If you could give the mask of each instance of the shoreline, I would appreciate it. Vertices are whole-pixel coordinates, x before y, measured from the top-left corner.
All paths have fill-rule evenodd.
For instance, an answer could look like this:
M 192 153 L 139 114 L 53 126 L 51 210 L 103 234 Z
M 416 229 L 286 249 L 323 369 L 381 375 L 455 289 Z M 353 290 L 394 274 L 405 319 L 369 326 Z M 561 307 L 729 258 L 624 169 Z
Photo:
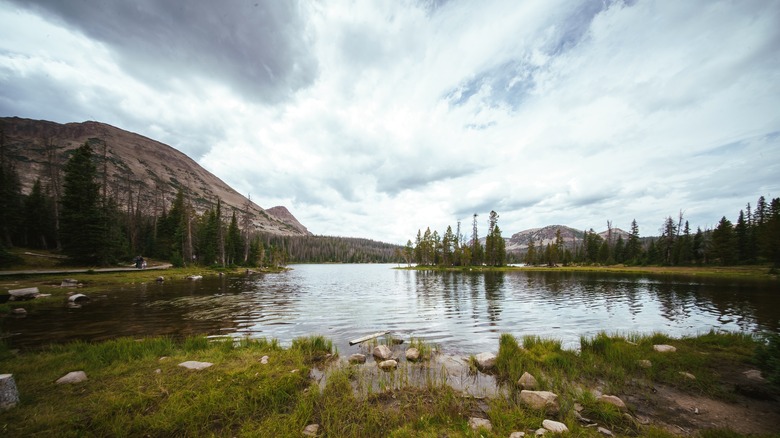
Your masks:
M 399 360 L 390 372 L 378 369 L 379 360 L 353 365 L 333 351 L 333 343 L 320 336 L 296 339 L 285 349 L 275 340 L 231 340 L 226 342 L 201 336 L 178 340 L 162 337 L 133 339 L 123 338 L 92 343 L 76 342 L 32 352 L 13 352 L 0 345 L 0 372 L 13 374 L 21 397 L 17 406 L 0 413 L 0 428 L 22 436 L 47 432 L 61 435 L 106 434 L 122 430 L 131 435 L 201 435 L 254 436 L 257 431 L 276 431 L 275 436 L 299 436 L 305 426 L 318 423 L 326 436 L 441 436 L 507 436 L 516 430 L 531 434 L 546 420 L 561 422 L 578 436 L 602 436 L 595 427 L 602 427 L 617 435 L 679 436 L 712 429 L 733 431 L 739 434 L 771 434 L 780 418 L 780 390 L 767 382 L 746 377 L 753 368 L 759 341 L 753 336 L 713 332 L 693 337 L 671 338 L 661 334 L 614 336 L 603 334 L 584 339 L 579 352 L 562 349 L 557 341 L 530 336 L 519 339 L 502 334 L 495 361 L 488 369 L 476 364 L 476 359 L 438 354 L 418 339 L 398 346 L 389 337 L 360 344 L 367 357 L 379 345 L 388 345 Z M 536 379 L 535 390 L 555 393 L 556 403 L 535 409 L 521 401 L 526 371 Z M 59 385 L 54 382 L 68 372 L 85 371 L 88 381 Z M 491 430 L 472 431 L 468 423 L 474 417 L 492 421 Z M 412 346 L 426 352 L 421 362 L 405 361 L 405 352 Z M 202 371 L 186 370 L 179 366 L 188 360 L 213 364 Z M 675 352 L 657 352 L 656 345 L 674 345 Z M 617 397 L 627 406 L 622 408 L 603 401 Z M 755 394 L 774 397 L 775 401 L 760 400 Z

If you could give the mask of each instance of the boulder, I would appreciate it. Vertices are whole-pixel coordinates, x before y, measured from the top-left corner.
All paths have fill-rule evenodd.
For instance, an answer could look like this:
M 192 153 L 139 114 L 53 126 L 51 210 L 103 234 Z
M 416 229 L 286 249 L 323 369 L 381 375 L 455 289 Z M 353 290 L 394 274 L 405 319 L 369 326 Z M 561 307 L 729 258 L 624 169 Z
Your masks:
M 202 280 L 203 276 L 201 275 L 192 275 L 185 277 L 190 280 Z
M 10 300 L 15 301 L 33 299 L 39 295 L 39 289 L 36 287 L 30 287 L 30 288 L 12 289 L 7 291 L 10 296 Z
M 6 410 L 15 407 L 19 402 L 19 396 L 17 387 L 12 374 L 0 374 L 0 411 Z
M 541 410 L 557 411 L 559 407 L 557 399 L 558 395 L 548 391 L 540 391 L 522 390 L 520 394 L 520 400 L 532 409 Z
M 405 355 L 406 359 L 413 362 L 418 361 L 420 358 L 420 353 L 418 349 L 413 347 L 406 349 Z
M 178 365 L 185 368 L 193 370 L 201 370 L 212 366 L 214 364 L 212 363 L 207 362 L 191 361 L 186 361 L 179 364 Z
M 536 390 L 538 387 L 538 383 L 536 379 L 532 375 L 525 371 L 518 381 L 518 385 L 521 389 L 532 390 Z
M 74 279 L 64 279 L 65 280 L 62 280 L 60 288 L 61 287 L 78 287 L 78 280 Z
M 652 366 L 652 362 L 649 360 L 644 359 L 642 360 L 638 360 L 637 363 L 640 367 L 645 368 L 651 368 Z
M 509 435 L 509 438 L 521 438 L 525 437 L 525 432 L 517 431 L 513 432 Z
M 14 308 L 11 312 L 11 314 L 19 316 L 23 316 L 27 314 L 27 310 L 23 308 Z
M 68 297 L 68 301 L 72 303 L 74 303 L 86 301 L 90 299 L 89 297 L 83 294 L 77 293 L 79 294 L 74 294 Z
M 541 436 L 545 435 L 548 431 L 549 430 L 542 428 L 540 428 L 535 431 L 535 436 Z
M 478 368 L 482 371 L 490 370 L 495 366 L 496 362 L 496 355 L 492 353 L 488 352 L 484 352 L 476 355 L 475 358 Z
M 380 369 L 387 371 L 396 369 L 398 364 L 397 361 L 390 359 L 391 360 L 386 360 L 379 363 L 378 365 Z
M 668 345 L 662 344 L 657 344 L 659 345 L 654 345 L 653 347 L 656 352 L 665 353 L 671 353 L 676 352 L 676 347 Z
M 268 364 L 269 357 L 266 355 L 261 357 L 260 362 L 262 364 Z
M 392 356 L 392 352 L 388 346 L 384 345 L 379 345 L 373 349 L 373 356 L 381 360 L 389 360 Z
M 610 404 L 615 406 L 622 410 L 626 409 L 626 405 L 619 397 L 611 395 L 601 395 L 596 399 L 601 402 Z
M 165 280 L 164 276 L 158 276 L 156 279 L 157 282 L 161 282 L 160 283 L 165 281 Z
M 304 436 L 314 437 L 318 435 L 319 429 L 319 424 L 309 424 L 304 428 L 302 432 Z
M 570 431 L 564 423 L 551 420 L 545 419 L 542 424 L 543 428 L 551 432 L 556 433 L 564 433 Z
M 86 373 L 83 371 L 74 371 L 68 373 L 56 381 L 57 384 L 68 384 L 79 383 L 88 380 Z
M 487 419 L 475 417 L 471 417 L 468 422 L 471 429 L 473 430 L 484 429 L 490 431 L 492 430 L 492 426 L 491 422 Z
M 754 370 L 750 370 L 743 372 L 743 374 L 747 379 L 759 382 L 765 382 L 765 380 L 762 375 L 761 371 L 753 369 Z
M 366 362 L 366 356 L 363 354 L 356 353 L 351 355 L 348 359 L 349 363 L 354 364 L 362 364 Z

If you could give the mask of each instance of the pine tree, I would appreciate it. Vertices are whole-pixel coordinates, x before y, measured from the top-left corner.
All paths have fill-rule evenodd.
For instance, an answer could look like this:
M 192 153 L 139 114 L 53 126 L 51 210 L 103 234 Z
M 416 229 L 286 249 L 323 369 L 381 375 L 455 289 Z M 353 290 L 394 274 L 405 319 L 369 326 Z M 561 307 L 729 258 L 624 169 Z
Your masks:
M 719 261 L 721 265 L 731 265 L 735 261 L 736 249 L 736 244 L 734 236 L 733 224 L 724 216 L 720 221 L 718 225 L 712 233 L 712 258 Z
M 234 265 L 239 264 L 242 259 L 243 249 L 243 244 L 238 224 L 237 216 L 234 209 L 228 229 L 225 248 L 227 259 L 227 265 Z
M 88 264 L 98 263 L 98 248 L 103 244 L 106 231 L 99 205 L 100 195 L 100 186 L 96 181 L 96 168 L 92 160 L 92 150 L 87 142 L 76 150 L 66 164 L 64 171 L 64 189 L 60 222 L 61 226 L 60 233 L 64 253 L 76 262 Z
M 630 232 L 628 237 L 628 241 L 626 245 L 626 251 L 625 256 L 626 262 L 634 264 L 638 262 L 641 254 L 641 247 L 639 239 L 639 231 L 637 223 L 635 219 L 631 222 Z

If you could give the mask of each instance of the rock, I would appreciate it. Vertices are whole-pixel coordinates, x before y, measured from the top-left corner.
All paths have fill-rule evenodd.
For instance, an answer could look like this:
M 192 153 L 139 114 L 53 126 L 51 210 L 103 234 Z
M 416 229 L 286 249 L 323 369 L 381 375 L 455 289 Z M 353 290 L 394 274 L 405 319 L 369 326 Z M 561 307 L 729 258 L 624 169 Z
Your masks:
M 539 410 L 543 409 L 553 411 L 557 411 L 559 407 L 557 399 L 558 395 L 548 391 L 538 391 L 522 390 L 520 394 L 520 401 L 533 409 Z
M 551 420 L 545 419 L 542 424 L 543 428 L 551 432 L 556 433 L 564 433 L 570 431 L 564 423 Z
M 193 370 L 202 370 L 206 368 L 210 367 L 214 364 L 212 363 L 207 362 L 191 361 L 186 361 L 179 364 L 178 365 L 185 368 Z
M 15 407 L 19 402 L 19 396 L 17 387 L 12 374 L 0 374 L 0 411 L 9 409 Z
M 654 345 L 653 347 L 656 352 L 665 353 L 677 352 L 676 351 L 676 347 L 668 345 L 660 344 L 658 345 Z
M 356 353 L 350 356 L 348 360 L 350 364 L 362 364 L 366 362 L 366 356 L 362 354 Z
M 77 293 L 79 294 L 74 294 L 70 296 L 69 295 L 68 301 L 72 303 L 74 303 L 86 301 L 90 299 L 89 297 L 83 294 Z
M 381 362 L 378 364 L 379 368 L 386 371 L 396 369 L 397 367 L 397 361 L 390 359 L 391 360 L 386 360 Z
M 158 276 L 156 279 L 157 282 L 164 282 L 165 280 L 164 276 Z
M 63 279 L 60 287 L 78 287 L 78 280 L 74 279 Z
M 509 438 L 521 438 L 525 437 L 525 432 L 515 431 L 516 432 L 512 432 L 509 436 Z
M 317 436 L 319 429 L 319 424 L 308 424 L 303 430 L 303 435 L 312 437 Z
M 549 430 L 542 428 L 540 428 L 535 431 L 535 436 L 541 436 L 547 433 L 548 431 Z
M 261 356 L 260 363 L 263 364 L 268 364 L 269 357 L 267 355 L 262 357 Z
M 481 371 L 485 371 L 491 369 L 495 366 L 496 360 L 496 355 L 492 353 L 488 352 L 484 352 L 476 355 L 475 358 L 478 367 Z
M 67 384 L 79 383 L 88 380 L 86 373 L 83 371 L 74 371 L 68 373 L 56 381 L 57 384 L 64 384 L 69 383 Z
M 11 314 L 15 315 L 22 316 L 27 314 L 27 310 L 23 308 L 14 308 L 11 312 Z
M 765 382 L 765 380 L 762 375 L 760 370 L 758 370 L 752 369 L 754 370 L 749 370 L 742 373 L 744 374 L 747 379 L 752 380 L 759 382 Z
M 381 360 L 387 360 L 391 358 L 392 356 L 392 352 L 388 346 L 384 345 L 379 345 L 373 349 L 373 356 Z
M 155 374 L 161 374 L 162 372 L 162 370 L 158 368 L 159 369 L 155 369 Z
M 159 358 L 158 361 L 162 362 L 165 361 L 166 361 L 170 358 L 166 356 L 163 356 Z
M 696 376 L 688 372 L 680 371 L 678 374 L 691 380 L 696 380 Z
M 405 355 L 407 360 L 410 361 L 414 362 L 419 360 L 420 358 L 420 353 L 418 349 L 413 347 L 407 349 Z
M 518 385 L 521 389 L 530 390 L 534 390 L 538 388 L 538 383 L 536 379 L 532 375 L 525 371 L 518 381 Z
M 613 433 L 609 430 L 603 427 L 598 427 L 597 430 L 597 432 L 603 435 L 608 436 L 614 436 Z
M 200 280 L 204 277 L 201 275 L 192 275 L 185 277 L 190 280 Z
M 619 397 L 611 395 L 602 395 L 597 398 L 598 401 L 610 404 L 615 406 L 622 410 L 626 410 L 626 405 Z
M 491 422 L 487 419 L 480 418 L 476 417 L 471 417 L 468 422 L 471 429 L 473 430 L 477 430 L 481 428 L 490 431 L 492 430 L 492 426 Z
M 640 367 L 645 368 L 651 368 L 652 366 L 652 362 L 649 360 L 644 359 L 642 360 L 638 360 L 637 363 Z
M 39 289 L 36 287 L 17 289 L 8 290 L 8 294 L 10 295 L 10 300 L 16 301 L 21 300 L 33 299 L 39 295 Z

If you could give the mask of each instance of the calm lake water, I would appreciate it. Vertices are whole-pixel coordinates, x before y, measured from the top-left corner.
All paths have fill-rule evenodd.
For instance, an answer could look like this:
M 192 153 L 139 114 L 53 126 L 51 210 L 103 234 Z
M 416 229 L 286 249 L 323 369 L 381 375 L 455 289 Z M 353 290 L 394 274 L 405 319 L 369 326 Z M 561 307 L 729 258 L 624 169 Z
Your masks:
M 74 340 L 99 340 L 123 336 L 200 334 L 275 338 L 286 344 L 299 335 L 322 334 L 332 339 L 344 355 L 358 350 L 348 345 L 348 340 L 386 329 L 401 338 L 417 337 L 438 345 L 446 352 L 459 355 L 497 350 L 500 333 L 510 333 L 519 337 L 530 334 L 561 339 L 567 348 L 578 348 L 580 336 L 599 333 L 662 332 L 676 336 L 697 334 L 711 329 L 748 332 L 780 330 L 780 290 L 777 283 L 765 283 L 562 272 L 457 273 L 395 270 L 393 265 L 294 265 L 288 273 L 207 278 L 199 281 L 172 281 L 131 285 L 92 295 L 91 300 L 79 308 L 69 308 L 63 304 L 35 308 L 24 318 L 2 317 L 2 333 L 15 348 L 34 348 L 44 344 Z

